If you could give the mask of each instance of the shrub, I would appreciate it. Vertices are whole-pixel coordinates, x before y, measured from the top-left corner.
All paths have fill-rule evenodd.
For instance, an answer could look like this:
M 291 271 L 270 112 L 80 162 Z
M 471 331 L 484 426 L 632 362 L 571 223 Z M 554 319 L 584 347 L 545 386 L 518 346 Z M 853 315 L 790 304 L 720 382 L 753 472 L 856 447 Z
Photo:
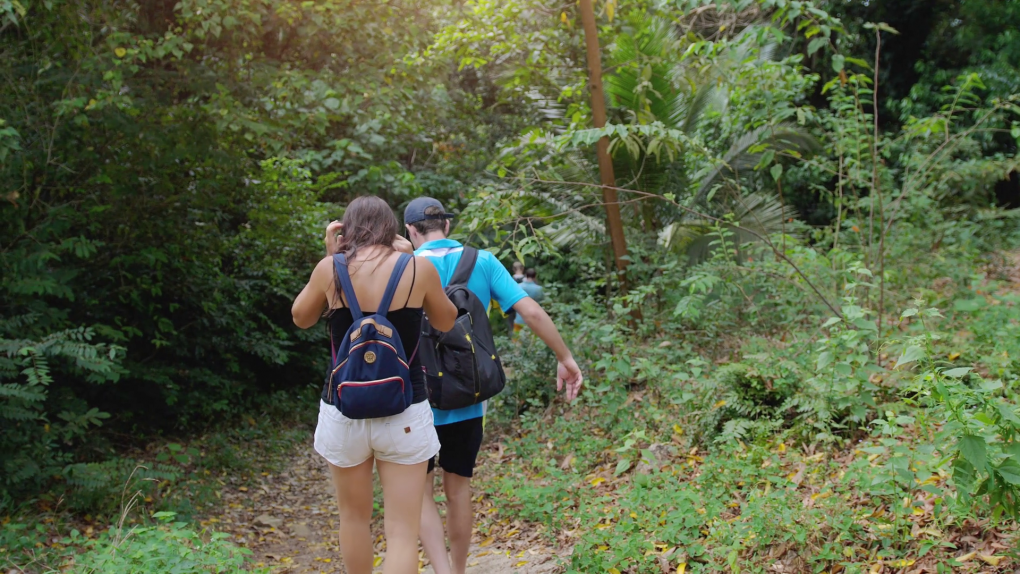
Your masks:
M 81 544 L 85 551 L 74 558 L 74 571 L 84 574 L 133 574 L 139 572 L 157 572 L 170 574 L 268 572 L 268 568 L 251 570 L 245 567 L 251 551 L 234 545 L 226 540 L 228 534 L 217 532 L 197 531 L 182 522 L 175 522 L 173 512 L 159 512 L 153 515 L 161 524 L 153 526 L 136 527 L 126 530 L 120 525 L 112 528 L 94 540 L 84 540 L 75 530 L 64 544 Z
M 63 496 L 68 509 L 79 512 L 111 515 L 118 510 L 117 506 L 121 501 L 122 493 L 126 490 L 137 490 L 147 496 L 156 496 L 161 482 L 174 483 L 180 480 L 184 474 L 182 469 L 167 464 L 151 463 L 143 464 L 139 461 L 122 457 L 118 457 L 100 462 L 71 464 L 64 468 L 62 475 L 64 481 L 63 488 L 57 487 L 54 490 Z
M 109 451 L 103 443 L 110 435 L 88 434 L 103 424 L 134 436 L 158 430 L 194 429 L 211 421 L 250 412 L 271 392 L 320 375 L 317 359 L 326 357 L 310 342 L 322 339 L 322 330 L 298 331 L 291 323 L 285 302 L 304 282 L 302 264 L 318 255 L 318 221 L 326 219 L 325 208 L 315 201 L 329 177 L 313 182 L 310 173 L 294 161 L 266 160 L 257 173 L 259 181 L 238 190 L 230 216 L 243 224 L 214 229 L 207 221 L 178 220 L 165 213 L 156 247 L 125 238 L 133 255 L 119 255 L 122 246 L 71 232 L 110 223 L 106 208 L 88 211 L 96 220 L 75 226 L 77 213 L 54 208 L 32 231 L 5 225 L 0 236 L 0 306 L 6 310 L 0 321 L 0 509 L 48 488 L 56 477 L 90 472 L 68 466 L 102 462 Z M 152 226 L 131 220 L 134 232 Z M 111 282 L 121 285 L 110 295 Z
M 921 421 L 935 438 L 934 443 L 947 461 L 952 461 L 953 482 L 964 511 L 968 510 L 975 500 L 987 499 L 994 521 L 1005 515 L 1015 520 L 1020 516 L 1020 410 L 1017 406 L 1018 395 L 1016 388 L 1000 380 L 986 380 L 970 367 L 957 367 L 941 358 L 935 347 L 935 342 L 942 337 L 932 329 L 932 322 L 943 315 L 935 308 L 922 309 L 920 301 L 915 301 L 915 307 L 906 310 L 901 317 L 920 322 L 923 333 L 905 340 L 897 366 L 916 364 L 920 366 L 909 391 L 911 398 L 906 401 L 918 403 L 929 410 Z
M 763 438 L 788 425 L 793 419 L 802 382 L 799 365 L 783 357 L 780 350 L 773 349 L 744 354 L 744 361 L 726 365 L 717 370 L 706 388 L 706 413 L 701 426 L 702 438 L 723 442 L 735 440 L 755 440 Z M 750 349 L 754 350 L 757 342 L 752 340 L 747 344 Z
M 64 446 L 81 440 L 92 427 L 100 426 L 109 415 L 75 400 L 48 401 L 51 386 L 57 377 L 77 376 L 95 385 L 116 381 L 122 372 L 118 360 L 123 353 L 119 347 L 93 343 L 93 329 L 83 327 L 58 331 L 34 340 L 19 338 L 14 334 L 39 317 L 22 316 L 0 320 L 0 427 L 4 428 L 0 436 L 0 507 L 10 504 L 18 494 L 36 487 L 43 478 L 57 474 L 70 459 Z
M 498 337 L 497 344 L 501 359 L 506 367 L 508 377 L 506 389 L 492 401 L 493 410 L 508 418 L 516 417 L 535 409 L 544 409 L 555 395 L 554 377 L 556 372 L 556 362 L 554 353 L 539 339 L 526 329 L 513 340 Z

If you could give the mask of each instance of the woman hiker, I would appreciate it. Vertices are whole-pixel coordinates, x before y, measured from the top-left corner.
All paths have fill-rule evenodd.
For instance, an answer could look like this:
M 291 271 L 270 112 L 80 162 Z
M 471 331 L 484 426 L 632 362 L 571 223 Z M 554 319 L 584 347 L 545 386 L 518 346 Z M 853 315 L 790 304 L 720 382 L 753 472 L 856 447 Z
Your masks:
M 327 380 L 320 403 L 313 448 L 328 462 L 339 510 L 339 545 L 348 574 L 370 574 L 373 566 L 373 546 L 370 527 L 373 505 L 373 463 L 377 466 L 383 489 L 387 549 L 383 574 L 416 574 L 418 570 L 418 538 L 428 461 L 441 450 L 426 395 L 424 373 L 417 356 L 411 356 L 418 343 L 424 310 L 431 325 L 442 332 L 452 328 L 458 311 L 444 293 L 437 270 L 427 257 L 413 257 L 411 244 L 398 235 L 398 222 L 387 203 L 376 197 L 359 197 L 349 204 L 341 222 L 334 221 L 326 227 L 326 256 L 315 267 L 307 284 L 292 304 L 293 323 L 302 328 L 312 328 L 326 312 L 332 346 L 339 349 L 356 319 L 375 314 L 382 301 L 399 259 L 410 258 L 398 279 L 385 318 L 395 329 L 410 361 L 399 359 L 408 370 L 413 395 L 407 408 L 398 414 L 379 418 L 347 418 L 332 402 L 331 380 Z M 341 273 L 350 278 L 355 301 L 351 301 L 341 288 Z M 366 353 L 361 360 L 375 362 L 374 353 Z

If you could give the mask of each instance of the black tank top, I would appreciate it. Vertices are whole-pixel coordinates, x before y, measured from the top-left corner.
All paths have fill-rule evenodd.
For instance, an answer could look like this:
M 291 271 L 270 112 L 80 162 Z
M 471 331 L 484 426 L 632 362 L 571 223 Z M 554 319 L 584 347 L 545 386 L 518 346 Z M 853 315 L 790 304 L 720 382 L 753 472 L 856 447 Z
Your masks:
M 423 313 L 421 308 L 404 307 L 398 310 L 392 310 L 387 313 L 387 318 L 396 329 L 405 353 L 409 359 L 410 373 L 413 395 L 412 402 L 415 404 L 426 400 L 425 374 L 416 350 L 419 342 Z M 334 348 L 339 348 L 345 335 L 354 322 L 350 309 L 345 307 L 334 309 L 328 319 L 329 330 Z M 328 378 L 322 392 L 322 400 L 327 402 L 329 383 Z M 367 316 L 375 312 L 363 310 L 363 314 Z

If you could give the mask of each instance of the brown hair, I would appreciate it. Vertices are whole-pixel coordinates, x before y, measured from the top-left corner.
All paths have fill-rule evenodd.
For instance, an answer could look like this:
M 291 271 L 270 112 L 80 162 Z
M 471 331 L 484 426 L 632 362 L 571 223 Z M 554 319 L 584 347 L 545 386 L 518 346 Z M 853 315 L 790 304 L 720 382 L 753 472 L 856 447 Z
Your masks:
M 525 273 L 525 277 L 529 279 L 534 279 L 537 277 L 537 273 L 535 269 L 533 268 L 528 268 Z
M 525 269 L 524 264 L 519 261 L 515 261 L 512 265 L 512 269 L 516 272 L 519 271 L 523 273 L 524 269 Z
M 424 235 L 436 231 L 441 231 L 445 232 L 447 219 L 426 219 L 410 224 L 418 233 Z M 433 205 L 425 208 L 424 214 L 430 216 L 441 215 L 445 213 L 442 209 Z
M 338 252 L 345 254 L 348 263 L 353 261 L 359 249 L 377 245 L 392 249 L 392 244 L 399 231 L 399 224 L 393 212 L 385 201 L 375 196 L 365 196 L 357 198 L 350 202 L 344 214 L 342 221 L 343 225 Z

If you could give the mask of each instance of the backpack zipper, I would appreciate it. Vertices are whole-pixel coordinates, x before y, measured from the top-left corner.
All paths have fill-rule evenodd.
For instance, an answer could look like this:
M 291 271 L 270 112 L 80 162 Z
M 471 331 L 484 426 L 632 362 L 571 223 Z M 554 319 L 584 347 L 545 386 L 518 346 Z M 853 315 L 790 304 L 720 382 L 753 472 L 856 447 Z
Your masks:
M 475 404 L 477 404 L 481 389 L 480 384 L 480 378 L 478 374 L 478 370 L 475 344 L 468 334 L 468 340 L 471 344 L 473 373 L 475 390 Z M 468 317 L 473 331 L 473 316 L 468 312 Z
M 380 341 L 367 341 L 351 348 L 348 353 L 348 357 L 346 358 L 334 368 L 330 375 L 330 378 L 334 377 L 340 368 L 344 366 L 348 361 L 352 352 L 364 346 L 374 344 L 384 345 L 393 351 L 397 355 L 397 360 L 406 368 L 410 370 L 409 365 L 399 357 L 399 355 L 394 347 L 387 343 Z
M 337 385 L 338 401 L 340 400 L 343 385 L 359 387 L 368 386 L 373 386 L 395 381 L 401 381 L 401 390 L 404 391 L 404 381 L 402 377 L 396 376 L 372 381 L 345 381 Z

